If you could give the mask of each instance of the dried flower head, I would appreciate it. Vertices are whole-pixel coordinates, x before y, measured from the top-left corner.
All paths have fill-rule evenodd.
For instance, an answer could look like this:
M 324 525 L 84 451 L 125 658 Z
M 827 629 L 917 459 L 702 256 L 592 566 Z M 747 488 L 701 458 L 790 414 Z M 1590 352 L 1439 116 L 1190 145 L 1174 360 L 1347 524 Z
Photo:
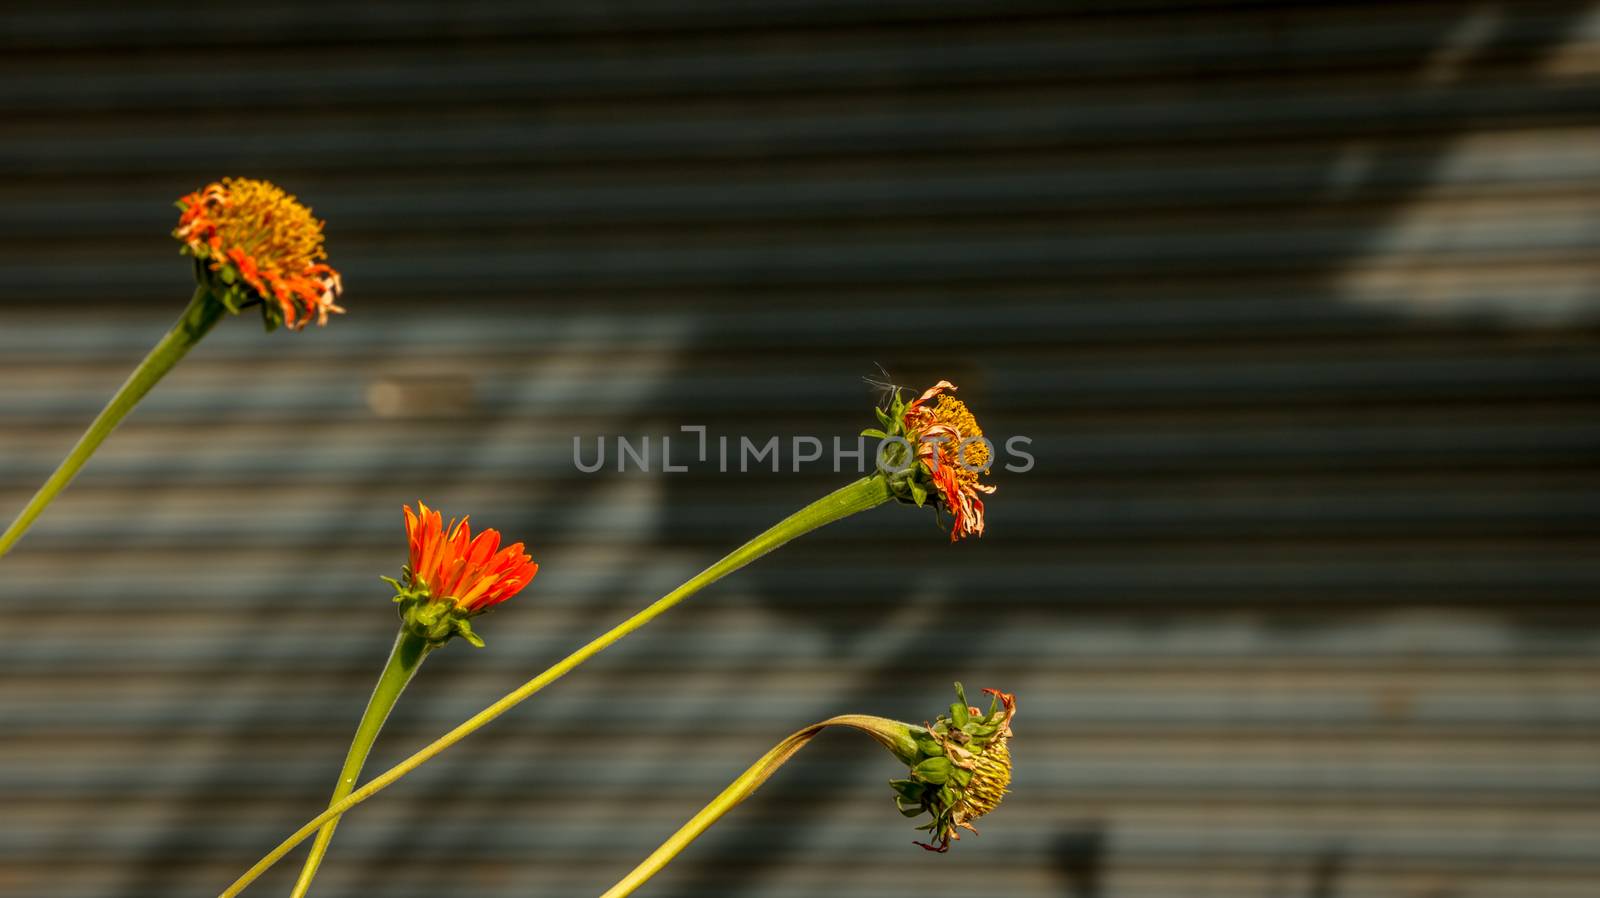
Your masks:
M 459 634 L 475 645 L 482 646 L 482 640 L 472 631 L 468 620 L 511 598 L 529 584 L 539 570 L 520 542 L 502 548 L 500 532 L 487 528 L 473 538 L 466 518 L 444 525 L 441 513 L 419 501 L 415 512 L 409 507 L 403 508 L 409 544 L 409 561 L 400 580 L 384 578 L 395 586 L 402 618 L 417 634 L 439 643 Z
M 951 395 L 957 388 L 948 381 L 941 381 L 907 404 L 896 387 L 889 407 L 876 410 L 882 429 L 868 429 L 862 433 L 884 439 L 884 453 L 879 462 L 889 474 L 890 486 L 901 501 L 923 506 L 931 494 L 937 498 L 938 506 L 952 517 L 951 541 L 985 532 L 983 495 L 993 493 L 996 487 L 981 482 L 979 477 L 989 471 L 994 450 L 966 404 Z
M 311 210 L 270 182 L 241 178 L 224 178 L 178 200 L 181 215 L 174 236 L 184 244 L 183 251 L 196 259 L 198 272 L 214 295 L 234 313 L 259 302 L 269 329 L 281 324 L 298 331 L 313 319 L 322 326 L 330 313 L 345 311 L 335 303 L 343 289 L 339 273 L 326 263 L 322 222 L 313 217 Z
M 930 814 L 930 821 L 917 828 L 930 832 L 931 842 L 918 844 L 931 851 L 946 852 L 951 841 L 960 839 L 959 830 L 977 831 L 971 822 L 995 810 L 1006 793 L 1011 779 L 1010 724 L 1016 709 L 1015 696 L 992 689 L 983 690 L 993 697 L 987 713 L 968 705 L 962 685 L 956 683 L 957 702 L 951 705 L 949 715 L 939 717 L 933 724 L 911 729 L 918 755 L 907 760 L 911 766 L 909 779 L 891 781 L 900 811 L 910 818 Z

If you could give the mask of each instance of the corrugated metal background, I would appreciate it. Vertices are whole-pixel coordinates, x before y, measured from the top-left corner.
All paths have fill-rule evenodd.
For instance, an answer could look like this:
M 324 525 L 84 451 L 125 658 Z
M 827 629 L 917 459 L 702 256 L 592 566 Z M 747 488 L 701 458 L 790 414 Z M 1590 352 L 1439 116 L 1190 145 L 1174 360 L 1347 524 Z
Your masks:
M 648 889 L 652 895 L 805 896 L 1592 896 L 1600 890 L 1600 332 L 1600 9 L 1588 2 L 1297 4 L 639 0 L 523 7 L 484 3 L 62 4 L 0 11 L 0 507 L 18 508 L 187 296 L 187 270 L 168 237 L 174 197 L 224 173 L 277 179 L 324 214 L 352 312 L 323 331 L 263 336 L 253 320 L 229 321 L 151 398 L 0 570 L 0 894 L 20 896 L 208 896 L 320 806 L 395 626 L 382 583 L 402 562 L 399 505 L 419 497 L 531 541 L 545 567 L 535 588 L 482 626 L 489 651 L 456 646 L 427 663 L 373 759 L 386 766 L 841 477 L 815 467 L 798 474 L 580 475 L 571 462 L 572 436 L 661 434 L 703 423 L 716 435 L 851 434 L 870 419 L 862 377 L 882 362 L 904 384 L 952 377 L 993 433 L 1032 435 L 1036 470 L 997 478 L 988 538 L 950 548 L 925 516 L 890 507 L 808 538 L 702 595 L 364 808 L 341 828 L 319 895 L 594 895 L 784 732 L 837 711 L 931 717 L 953 678 L 1021 692 L 1016 791 L 979 837 L 944 858 L 918 852 L 882 785 L 895 766 L 857 736 L 825 737 Z M 291 864 L 257 892 L 284 891 Z

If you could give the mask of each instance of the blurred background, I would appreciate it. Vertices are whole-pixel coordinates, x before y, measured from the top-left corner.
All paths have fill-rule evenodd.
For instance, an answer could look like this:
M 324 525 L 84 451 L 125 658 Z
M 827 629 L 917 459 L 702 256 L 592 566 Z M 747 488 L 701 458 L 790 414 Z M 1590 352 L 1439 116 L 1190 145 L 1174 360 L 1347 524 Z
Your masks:
M 324 216 L 350 313 L 321 330 L 263 335 L 256 315 L 226 322 L 156 391 L 0 569 L 0 895 L 207 897 L 321 807 L 396 627 L 383 576 L 404 562 L 400 505 L 418 498 L 530 542 L 544 568 L 533 588 L 480 625 L 488 650 L 458 644 L 430 659 L 381 738 L 368 772 L 384 768 L 775 520 L 847 479 L 820 464 L 784 472 L 580 473 L 572 438 L 662 436 L 690 424 L 731 436 L 850 435 L 870 423 L 878 365 L 908 387 L 950 377 L 992 435 L 1032 437 L 1033 471 L 995 474 L 987 537 L 951 547 L 929 514 L 888 506 L 808 537 L 705 592 L 364 807 L 344 823 L 314 895 L 596 895 L 784 733 L 840 711 L 927 720 L 947 704 L 950 680 L 1019 692 L 1015 793 L 949 856 L 926 856 L 889 802 L 893 761 L 855 733 L 826 735 L 645 890 L 653 896 L 890 896 L 1593 898 L 1600 882 L 1600 10 L 1594 3 L 1339 3 L 616 0 L 581 4 L 265 2 L 249 4 L 63 2 L 0 9 L 0 515 L 19 508 L 188 298 L 190 270 L 170 236 L 176 197 L 228 173 L 276 180 Z M 251 894 L 285 894 L 299 854 Z

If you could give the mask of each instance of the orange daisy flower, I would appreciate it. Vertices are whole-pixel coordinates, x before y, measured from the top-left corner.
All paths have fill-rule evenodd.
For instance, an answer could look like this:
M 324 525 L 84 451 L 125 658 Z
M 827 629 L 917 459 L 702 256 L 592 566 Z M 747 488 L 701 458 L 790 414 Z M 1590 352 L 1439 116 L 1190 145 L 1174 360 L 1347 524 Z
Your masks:
M 984 533 L 984 505 L 979 494 L 992 494 L 996 487 L 979 482 L 979 475 L 987 472 L 991 464 L 991 447 L 971 412 L 963 402 L 948 394 L 958 389 L 948 381 L 940 381 L 905 406 L 902 415 L 903 431 L 916 447 L 917 457 L 938 490 L 943 504 L 954 518 L 950 541 Z
M 326 323 L 329 313 L 345 311 L 335 303 L 343 290 L 339 273 L 327 264 L 323 238 L 324 223 L 313 217 L 310 209 L 268 181 L 226 177 L 180 199 L 177 204 L 182 211 L 174 236 L 184 244 L 184 252 L 205 264 L 209 285 L 218 298 L 234 312 L 256 302 L 263 303 L 270 327 L 280 323 L 298 331 L 315 318 L 319 326 Z
M 441 514 L 419 501 L 416 513 L 409 507 L 403 508 L 409 543 L 409 565 L 406 571 L 410 588 L 426 590 L 431 602 L 448 602 L 467 615 L 479 614 L 513 597 L 530 583 L 540 567 L 524 552 L 524 544 L 520 542 L 500 548 L 501 536 L 497 530 L 485 529 L 474 539 L 465 518 L 443 526 Z

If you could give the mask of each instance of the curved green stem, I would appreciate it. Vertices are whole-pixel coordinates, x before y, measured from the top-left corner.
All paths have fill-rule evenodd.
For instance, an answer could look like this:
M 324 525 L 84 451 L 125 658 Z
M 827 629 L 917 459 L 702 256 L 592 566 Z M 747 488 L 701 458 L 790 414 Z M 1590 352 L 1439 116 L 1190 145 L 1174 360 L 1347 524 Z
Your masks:
M 892 496 L 884 477 L 873 474 L 817 500 L 736 549 L 654 603 L 598 637 L 478 713 L 393 768 L 381 774 L 297 830 L 220 893 L 220 898 L 235 896 L 302 841 L 326 823 L 379 792 L 574 669 L 582 663 L 703 588 L 807 532 L 888 501 Z
M 95 451 L 141 399 L 210 331 L 227 309 L 213 297 L 205 286 L 199 286 L 179 319 L 132 373 L 49 478 L 0 537 L 0 556 L 5 556 L 44 510 L 71 481 Z
M 848 726 L 865 732 L 900 757 L 911 758 L 916 754 L 916 747 L 905 724 L 883 718 L 860 715 L 842 715 L 811 725 L 787 737 L 748 769 L 627 875 L 604 893 L 600 898 L 622 898 L 632 893 L 667 865 L 693 841 L 725 814 L 755 791 L 780 767 L 820 732 L 830 726 Z
M 329 805 L 335 805 L 354 790 L 357 778 L 377 736 L 393 707 L 424 659 L 434 646 L 402 625 L 386 666 L 372 694 L 351 744 Z M 327 821 L 318 832 L 310 853 L 292 893 L 293 898 L 302 898 L 308 890 L 329 845 L 339 819 L 335 818 Z

